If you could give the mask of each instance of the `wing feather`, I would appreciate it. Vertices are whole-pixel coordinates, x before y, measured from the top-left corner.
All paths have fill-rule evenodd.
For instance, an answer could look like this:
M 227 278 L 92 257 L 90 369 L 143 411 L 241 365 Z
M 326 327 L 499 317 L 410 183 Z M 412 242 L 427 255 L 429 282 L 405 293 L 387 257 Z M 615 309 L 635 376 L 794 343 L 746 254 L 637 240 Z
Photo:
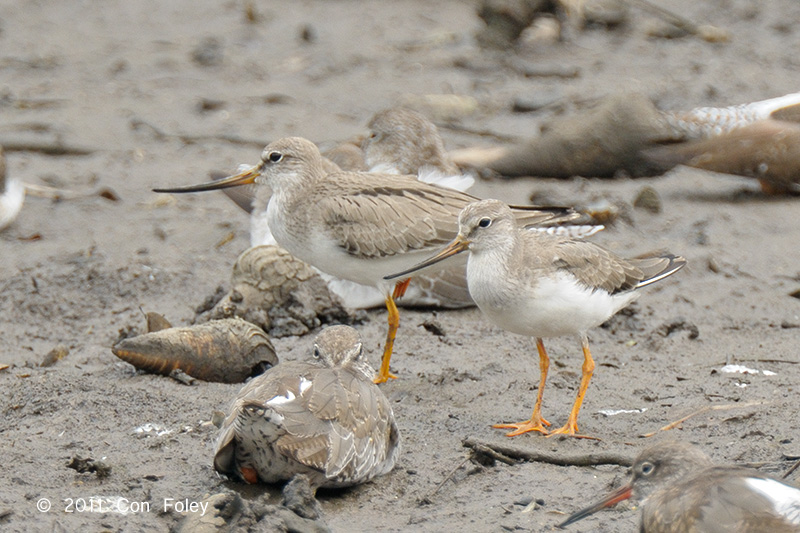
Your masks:
M 318 208 L 329 231 L 329 237 L 350 254 L 371 257 L 391 256 L 414 250 L 436 249 L 450 241 L 458 232 L 458 214 L 464 207 L 479 199 L 463 192 L 417 181 L 412 177 L 383 174 L 371 175 L 376 184 L 371 184 L 356 173 L 338 173 L 330 176 L 322 186 Z M 519 224 L 525 226 L 546 222 L 566 221 L 578 216 L 570 208 L 514 208 Z

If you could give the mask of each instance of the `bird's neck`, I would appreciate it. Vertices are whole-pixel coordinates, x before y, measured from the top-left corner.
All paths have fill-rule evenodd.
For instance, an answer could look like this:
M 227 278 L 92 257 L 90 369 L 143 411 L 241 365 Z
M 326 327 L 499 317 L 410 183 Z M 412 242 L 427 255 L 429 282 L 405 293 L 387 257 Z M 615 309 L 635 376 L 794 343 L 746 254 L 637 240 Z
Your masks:
M 521 251 L 521 247 L 515 245 L 517 240 L 516 234 L 509 234 L 493 240 L 488 246 L 473 246 L 470 250 L 470 254 L 468 268 L 479 270 L 485 272 L 493 272 L 492 278 L 499 274 L 496 279 L 506 279 L 509 268 L 519 260 L 516 256 Z

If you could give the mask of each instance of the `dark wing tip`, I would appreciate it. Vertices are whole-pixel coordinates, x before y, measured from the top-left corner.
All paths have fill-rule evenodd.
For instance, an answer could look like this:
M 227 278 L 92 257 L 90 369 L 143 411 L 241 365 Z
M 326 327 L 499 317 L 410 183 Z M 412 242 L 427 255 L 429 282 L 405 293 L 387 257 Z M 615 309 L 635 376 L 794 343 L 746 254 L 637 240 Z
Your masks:
M 656 272 L 639 282 L 637 288 L 643 287 L 661 280 L 673 274 L 687 265 L 687 260 L 682 256 L 669 253 L 665 253 L 658 258 L 667 260 L 666 264 Z

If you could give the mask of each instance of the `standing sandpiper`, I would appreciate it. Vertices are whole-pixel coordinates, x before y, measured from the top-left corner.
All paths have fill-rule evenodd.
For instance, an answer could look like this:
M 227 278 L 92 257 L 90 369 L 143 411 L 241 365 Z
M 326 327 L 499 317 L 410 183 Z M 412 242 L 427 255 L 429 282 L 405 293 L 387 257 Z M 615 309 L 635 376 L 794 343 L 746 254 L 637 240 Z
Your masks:
M 224 421 L 216 447 L 214 466 L 218 472 L 250 483 L 287 481 L 297 474 L 307 474 L 313 487 L 343 487 L 355 485 L 387 473 L 393 468 L 400 450 L 400 438 L 389 401 L 371 379 L 374 372 L 365 356 L 359 334 L 348 326 L 332 326 L 322 330 L 314 342 L 314 362 L 289 362 L 278 365 L 252 380 L 239 392 L 229 415 Z
M 766 474 L 750 469 L 731 466 L 713 466 L 709 456 L 687 443 L 666 441 L 652 446 L 641 452 L 634 462 L 630 481 L 601 501 L 572 515 L 557 527 L 564 527 L 605 508 L 632 497 L 642 502 L 641 533 L 721 532 L 726 531 L 744 533 L 787 533 L 800 531 L 800 490 Z
M 478 199 L 468 194 L 395 175 L 352 172 L 326 173 L 322 166 L 319 148 L 304 138 L 288 137 L 271 143 L 264 150 L 259 164 L 238 174 L 210 183 L 174 189 L 155 189 L 156 192 L 197 192 L 253 183 L 271 188 L 273 192 L 266 209 L 266 219 L 276 241 L 293 255 L 332 276 L 374 286 L 382 291 L 389 314 L 389 326 L 380 370 L 375 382 L 384 382 L 393 377 L 388 370 L 399 319 L 395 298 L 401 297 L 410 280 L 389 283 L 382 278 L 388 273 L 407 269 L 453 238 L 457 231 L 457 216 L 461 208 Z M 573 219 L 576 215 L 571 209 L 558 207 L 542 208 L 515 208 L 516 222 L 524 226 Z
M 482 312 L 498 326 L 515 333 L 536 338 L 541 374 L 537 398 L 531 418 L 519 423 L 494 425 L 495 428 L 513 429 L 508 437 L 535 430 L 548 435 L 562 434 L 576 436 L 578 414 L 593 372 L 594 364 L 589 348 L 587 331 L 601 324 L 638 297 L 638 289 L 667 277 L 685 265 L 685 259 L 671 254 L 645 259 L 623 259 L 595 244 L 537 231 L 527 231 L 517 226 L 507 205 L 497 200 L 482 200 L 465 207 L 458 216 L 459 230 L 456 238 L 435 256 L 410 269 L 386 278 L 401 278 L 466 250 L 470 251 L 467 269 L 467 280 L 471 295 Z M 541 405 L 549 362 L 542 338 L 576 334 L 580 336 L 584 357 L 580 388 L 566 424 L 553 432 L 546 429 L 550 424 L 541 415 Z

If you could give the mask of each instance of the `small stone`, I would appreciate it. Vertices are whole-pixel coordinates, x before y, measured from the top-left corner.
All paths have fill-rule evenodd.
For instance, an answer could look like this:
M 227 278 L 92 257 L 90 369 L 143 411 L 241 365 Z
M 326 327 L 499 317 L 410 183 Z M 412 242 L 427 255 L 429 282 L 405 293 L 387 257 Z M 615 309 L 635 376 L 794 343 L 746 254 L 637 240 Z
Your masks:
M 220 65 L 223 60 L 223 46 L 216 38 L 210 37 L 205 39 L 193 49 L 191 56 L 193 61 L 199 65 L 204 67 L 208 67 Z
M 431 318 L 424 321 L 421 325 L 424 329 L 434 335 L 442 337 L 446 335 L 444 329 L 439 321 L 433 318 Z
M 62 359 L 66 357 L 69 353 L 69 348 L 64 345 L 59 344 L 46 355 L 42 361 L 39 366 L 44 367 L 48 367 L 52 366 Z
M 300 32 L 300 38 L 302 42 L 309 43 L 313 43 L 317 41 L 317 32 L 314 27 L 309 24 L 302 25 Z
M 661 212 L 662 208 L 662 204 L 658 192 L 652 187 L 646 186 L 640 189 L 633 203 L 634 207 L 644 209 L 653 214 L 657 214 Z

